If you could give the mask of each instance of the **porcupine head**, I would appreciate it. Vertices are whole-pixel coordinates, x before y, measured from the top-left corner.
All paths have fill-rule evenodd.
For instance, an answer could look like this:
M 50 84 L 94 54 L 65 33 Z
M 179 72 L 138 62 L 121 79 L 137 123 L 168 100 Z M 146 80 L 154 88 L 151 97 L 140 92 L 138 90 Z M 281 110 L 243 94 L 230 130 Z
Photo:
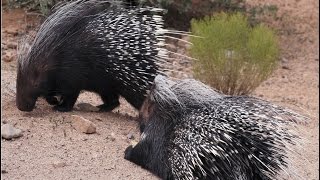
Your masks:
M 165 84 L 162 86 L 156 83 L 152 86 L 149 94 L 145 100 L 140 110 L 139 119 L 139 123 L 141 134 L 142 132 L 140 142 L 133 147 L 131 146 L 128 147 L 125 152 L 125 159 L 126 159 L 147 169 L 158 176 L 164 179 L 171 179 L 172 177 L 168 163 L 167 152 L 165 148 L 167 136 L 172 130 L 170 126 L 171 122 L 167 117 L 171 115 L 170 109 L 165 110 L 162 108 L 166 108 L 166 103 L 171 103 L 168 101 L 163 103 L 161 107 L 157 105 L 156 98 L 160 96 L 165 96 L 169 97 L 175 94 L 153 94 L 158 91 L 155 89 L 168 88 L 170 85 L 171 81 L 161 77 L 157 75 L 155 82 L 160 81 Z M 152 122 L 152 125 L 150 126 L 149 122 Z M 152 134 L 146 134 L 146 132 L 150 133 Z M 159 92 L 165 92 L 160 90 Z M 174 103 L 174 100 L 171 102 Z

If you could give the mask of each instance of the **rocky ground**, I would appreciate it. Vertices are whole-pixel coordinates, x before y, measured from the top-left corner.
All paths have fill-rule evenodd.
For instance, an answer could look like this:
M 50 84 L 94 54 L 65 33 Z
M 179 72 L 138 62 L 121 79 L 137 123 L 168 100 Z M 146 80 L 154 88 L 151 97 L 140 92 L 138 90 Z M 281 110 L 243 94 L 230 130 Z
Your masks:
M 21 10 L 3 10 L 2 39 L 1 78 L 2 118 L 1 122 L 2 132 L 7 131 L 8 136 L 16 136 L 11 140 L 1 139 L 1 179 L 112 179 L 158 179 L 150 173 L 123 159 L 123 153 L 126 147 L 140 138 L 135 120 L 138 113 L 123 100 L 120 107 L 109 113 L 99 113 L 93 108 L 80 103 L 89 103 L 93 105 L 98 105 L 102 102 L 96 95 L 89 93 L 82 93 L 77 102 L 77 107 L 74 111 L 66 113 L 60 113 L 53 111 L 51 106 L 41 99 L 37 102 L 35 110 L 29 113 L 21 112 L 15 107 L 16 51 L 18 40 L 27 32 L 32 31 L 38 20 L 37 15 L 28 13 Z M 270 78 L 257 88 L 253 95 L 293 109 L 310 117 L 310 122 L 298 125 L 297 131 L 302 135 L 302 146 L 296 147 L 297 155 L 293 157 L 291 163 L 294 168 L 287 171 L 302 179 L 315 180 L 319 179 L 319 34 L 319 9 L 319 2 L 315 0 L 289 0 L 285 1 L 275 0 L 268 1 L 262 0 L 250 0 L 248 4 L 275 4 L 279 8 L 278 15 L 280 20 L 268 23 L 278 29 L 282 54 L 278 69 L 273 74 Z M 175 74 L 180 77 L 190 77 L 190 62 L 181 59 L 173 64 L 178 67 L 176 71 L 186 71 L 185 75 Z M 81 123 L 82 119 L 73 115 L 81 116 L 91 122 Z M 284 179 L 293 179 L 293 177 L 283 175 Z

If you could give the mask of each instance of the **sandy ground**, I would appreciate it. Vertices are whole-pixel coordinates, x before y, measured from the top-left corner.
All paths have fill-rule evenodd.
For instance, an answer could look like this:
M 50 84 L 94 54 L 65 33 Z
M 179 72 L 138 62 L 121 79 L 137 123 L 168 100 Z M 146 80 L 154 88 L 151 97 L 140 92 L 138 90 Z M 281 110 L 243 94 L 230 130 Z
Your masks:
M 132 133 L 135 139 L 140 139 L 135 118 L 138 113 L 123 100 L 121 106 L 112 112 L 108 113 L 97 113 L 76 111 L 65 113 L 54 112 L 51 107 L 41 99 L 37 102 L 37 108 L 31 113 L 20 112 L 15 106 L 15 90 L 16 68 L 15 44 L 25 31 L 31 28 L 38 19 L 33 15 L 29 15 L 27 19 L 24 12 L 20 10 L 13 11 L 3 11 L 2 38 L 1 84 L 2 89 L 1 98 L 2 119 L 1 124 L 5 121 L 24 131 L 22 137 L 9 141 L 1 139 L 1 179 L 84 179 L 97 180 L 126 179 L 130 180 L 141 179 L 157 179 L 157 177 L 137 166 L 123 159 L 125 148 L 131 144 L 127 136 Z M 270 0 L 267 4 L 276 4 L 279 9 L 278 15 L 283 18 L 279 21 L 270 24 L 279 30 L 282 55 L 279 67 L 267 81 L 257 88 L 253 95 L 290 108 L 307 115 L 312 118 L 308 124 L 299 124 L 298 131 L 302 138 L 303 145 L 296 150 L 299 155 L 292 157 L 292 163 L 295 167 L 295 171 L 302 179 L 319 180 L 319 37 L 318 33 L 319 29 L 319 2 L 315 0 Z M 77 132 L 71 125 L 70 120 L 73 114 L 83 116 L 97 125 L 97 133 L 89 135 Z M 96 95 L 89 93 L 83 93 L 76 103 L 86 102 L 96 106 L 102 102 Z M 251 0 L 249 4 L 265 4 L 266 1 Z

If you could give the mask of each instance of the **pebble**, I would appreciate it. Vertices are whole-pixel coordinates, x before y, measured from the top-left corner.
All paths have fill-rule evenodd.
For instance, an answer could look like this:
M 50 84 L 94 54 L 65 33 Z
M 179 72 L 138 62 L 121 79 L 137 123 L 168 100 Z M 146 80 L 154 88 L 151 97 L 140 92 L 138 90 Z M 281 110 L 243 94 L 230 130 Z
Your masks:
M 10 51 L 9 51 L 7 52 L 6 53 L 4 57 L 3 56 L 3 61 L 7 62 L 11 62 L 12 61 L 16 58 L 14 53 Z
M 282 65 L 282 69 L 285 69 L 290 70 L 290 68 L 286 65 Z
M 22 130 L 16 128 L 9 124 L 5 124 L 1 126 L 1 137 L 5 139 L 9 140 L 13 138 L 17 138 L 22 136 L 23 135 Z
M 71 118 L 72 125 L 77 131 L 82 132 L 88 134 L 96 133 L 96 125 L 90 121 L 80 116 L 76 115 L 72 115 L 72 120 Z
M 110 136 L 110 140 L 113 141 L 115 141 L 116 137 L 115 139 L 115 134 L 112 132 Z
M 16 49 L 17 47 L 17 43 L 13 42 L 11 42 L 7 44 L 7 48 L 12 49 Z
M 64 162 L 58 161 L 56 161 L 52 164 L 54 168 L 60 168 L 66 166 L 66 163 Z
M 132 139 L 134 139 L 134 135 L 130 132 L 127 136 L 127 138 L 131 140 Z
M 288 63 L 288 60 L 285 58 L 281 58 L 281 62 L 284 63 Z
M 19 34 L 19 33 L 18 29 L 8 29 L 3 32 L 5 33 L 10 34 L 14 36 L 20 35 Z
M 95 112 L 99 111 L 99 108 L 88 103 L 81 103 L 77 104 L 77 106 L 78 110 L 82 111 L 91 112 Z

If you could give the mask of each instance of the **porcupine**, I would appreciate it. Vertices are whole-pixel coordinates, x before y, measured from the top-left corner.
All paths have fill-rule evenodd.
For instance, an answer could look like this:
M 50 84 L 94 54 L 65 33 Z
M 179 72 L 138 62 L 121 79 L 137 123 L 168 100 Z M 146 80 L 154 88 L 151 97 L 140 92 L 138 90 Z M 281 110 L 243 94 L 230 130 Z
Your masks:
M 31 45 L 25 44 L 20 48 L 18 59 L 16 105 L 21 111 L 32 111 L 38 97 L 44 97 L 58 111 L 71 111 L 81 90 L 85 90 L 94 92 L 100 95 L 103 101 L 102 105 L 98 106 L 101 110 L 110 111 L 119 105 L 119 96 L 123 96 L 131 105 L 138 109 L 140 108 L 146 95 L 146 91 L 152 83 L 156 75 L 165 71 L 161 66 L 167 62 L 168 52 L 165 48 L 164 38 L 173 37 L 169 34 L 181 34 L 181 32 L 163 29 L 162 9 L 147 7 L 126 7 L 115 1 L 83 0 L 78 0 L 57 6 L 40 27 Z M 61 96 L 60 101 L 55 97 Z
M 154 84 L 140 111 L 139 119 L 141 135 L 140 140 L 135 146 L 129 146 L 125 151 L 125 159 L 126 159 L 147 169 L 163 179 L 174 179 L 189 180 L 199 179 L 242 180 L 275 179 L 281 170 L 287 167 L 288 161 L 287 155 L 296 144 L 299 139 L 295 132 L 291 132 L 290 127 L 294 127 L 297 121 L 306 121 L 305 117 L 285 108 L 280 107 L 254 97 L 244 96 L 227 96 L 195 80 L 186 80 L 172 81 L 159 74 L 155 79 Z

